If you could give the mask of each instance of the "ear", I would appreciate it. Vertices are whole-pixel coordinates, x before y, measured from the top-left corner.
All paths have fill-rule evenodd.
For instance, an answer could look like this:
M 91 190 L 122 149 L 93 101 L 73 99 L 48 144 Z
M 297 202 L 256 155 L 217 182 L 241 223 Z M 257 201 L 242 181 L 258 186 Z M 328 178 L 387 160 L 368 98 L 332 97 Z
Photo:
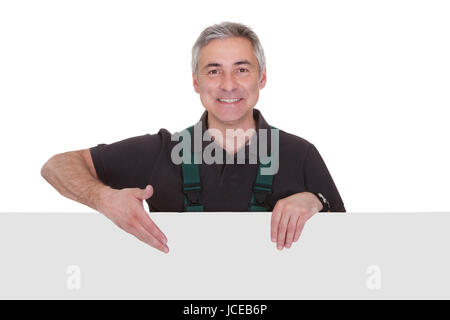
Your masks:
M 194 72 L 193 71 L 192 75 L 194 90 L 198 93 L 200 93 L 199 85 L 198 80 Z
M 259 82 L 259 89 L 263 89 L 265 87 L 266 83 L 266 68 L 264 68 L 261 78 Z

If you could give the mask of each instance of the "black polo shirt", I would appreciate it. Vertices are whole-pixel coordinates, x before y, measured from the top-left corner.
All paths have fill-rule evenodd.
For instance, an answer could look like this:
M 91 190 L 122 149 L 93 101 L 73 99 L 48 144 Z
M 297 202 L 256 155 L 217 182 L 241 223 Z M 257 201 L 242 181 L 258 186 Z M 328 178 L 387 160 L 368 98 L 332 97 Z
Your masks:
M 154 194 L 147 202 L 151 211 L 176 212 L 184 212 L 184 195 L 182 191 L 182 174 L 181 165 L 174 164 L 171 159 L 172 148 L 179 142 L 171 140 L 172 134 L 165 129 L 160 129 L 157 134 L 148 134 L 127 139 L 110 144 L 100 144 L 90 149 L 91 154 L 98 177 L 105 184 L 115 189 L 130 188 L 143 188 L 150 183 L 154 189 Z M 315 193 L 322 193 L 329 202 L 333 212 L 345 212 L 345 207 L 333 180 L 323 160 L 314 145 L 304 139 L 279 129 L 279 169 L 273 180 L 272 193 L 268 200 L 268 204 L 273 208 L 278 200 L 296 193 L 307 191 Z M 226 161 L 227 152 L 223 151 L 224 157 L 223 163 L 199 164 L 199 170 L 202 189 L 202 200 L 205 211 L 235 211 L 239 212 L 248 211 L 253 186 L 257 174 L 258 164 L 250 164 L 249 157 L 250 147 L 246 144 L 244 153 L 234 153 L 234 161 Z M 271 128 L 258 110 L 254 108 L 253 113 L 257 128 L 270 130 Z M 203 132 L 207 130 L 207 110 L 201 117 Z M 205 141 L 201 144 L 205 147 L 214 142 Z M 239 164 L 237 157 L 245 157 Z

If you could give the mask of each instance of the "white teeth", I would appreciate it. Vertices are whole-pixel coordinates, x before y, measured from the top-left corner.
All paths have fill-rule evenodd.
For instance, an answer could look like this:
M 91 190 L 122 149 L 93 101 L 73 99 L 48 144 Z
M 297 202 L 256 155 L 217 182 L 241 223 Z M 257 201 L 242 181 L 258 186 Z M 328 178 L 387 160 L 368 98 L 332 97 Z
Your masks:
M 242 99 L 238 98 L 236 99 L 218 99 L 219 101 L 227 103 L 233 103 L 238 101 Z

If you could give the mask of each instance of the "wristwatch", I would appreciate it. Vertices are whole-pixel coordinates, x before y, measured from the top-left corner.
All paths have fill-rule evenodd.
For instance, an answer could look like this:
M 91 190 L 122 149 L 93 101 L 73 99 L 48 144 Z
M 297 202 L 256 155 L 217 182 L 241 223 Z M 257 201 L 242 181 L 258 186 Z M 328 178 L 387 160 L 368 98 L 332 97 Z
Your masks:
M 322 210 L 319 212 L 327 212 L 331 211 L 330 204 L 326 198 L 324 197 L 322 193 L 314 193 L 322 204 L 323 206 Z

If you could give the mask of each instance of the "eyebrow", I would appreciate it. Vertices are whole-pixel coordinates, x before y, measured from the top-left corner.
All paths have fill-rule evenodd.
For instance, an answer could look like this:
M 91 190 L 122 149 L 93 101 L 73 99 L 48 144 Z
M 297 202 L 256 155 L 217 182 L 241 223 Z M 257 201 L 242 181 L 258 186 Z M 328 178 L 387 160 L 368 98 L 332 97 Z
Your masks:
M 202 69 L 205 69 L 211 67 L 221 67 L 222 65 L 222 64 L 215 62 L 211 62 L 204 66 Z M 247 60 L 241 60 L 236 62 L 232 65 L 238 66 L 236 65 L 253 65 Z

